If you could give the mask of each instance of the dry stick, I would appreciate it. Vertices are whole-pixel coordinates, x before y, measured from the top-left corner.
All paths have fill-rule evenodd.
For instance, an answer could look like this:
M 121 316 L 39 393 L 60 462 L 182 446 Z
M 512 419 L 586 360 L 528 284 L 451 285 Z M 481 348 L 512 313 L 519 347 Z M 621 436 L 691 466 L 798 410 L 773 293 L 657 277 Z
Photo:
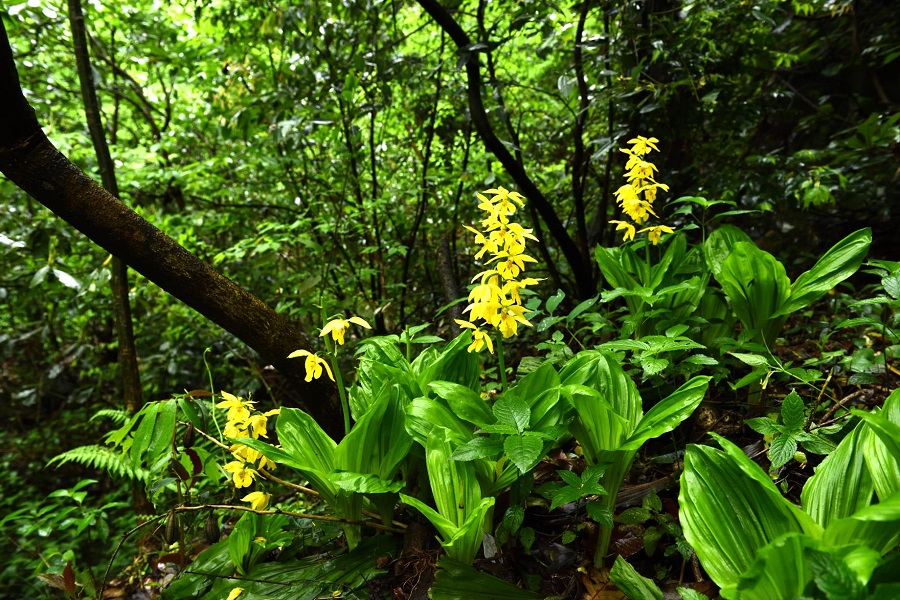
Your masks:
M 243 511 L 241 512 L 251 512 L 260 515 L 275 515 L 280 514 L 292 517 L 354 525 L 358 525 L 389 532 L 403 534 L 404 530 L 395 527 L 383 525 L 369 521 L 359 521 L 337 517 L 333 517 L 322 515 L 315 515 L 278 509 L 264 510 L 255 510 L 249 507 L 232 505 L 207 504 L 203 505 L 174 507 L 176 508 L 171 509 L 177 512 L 184 512 L 215 509 Z
M 813 419 L 814 413 L 817 411 L 823 396 L 831 380 L 834 371 L 829 369 L 828 375 L 818 395 L 814 406 L 811 410 L 804 427 L 804 431 L 809 432 Z
M 847 403 L 860 397 L 871 393 L 871 389 L 861 389 L 846 396 L 837 402 L 831 407 L 829 409 L 820 421 L 819 426 L 820 427 L 830 424 L 829 420 L 836 412 L 840 408 Z

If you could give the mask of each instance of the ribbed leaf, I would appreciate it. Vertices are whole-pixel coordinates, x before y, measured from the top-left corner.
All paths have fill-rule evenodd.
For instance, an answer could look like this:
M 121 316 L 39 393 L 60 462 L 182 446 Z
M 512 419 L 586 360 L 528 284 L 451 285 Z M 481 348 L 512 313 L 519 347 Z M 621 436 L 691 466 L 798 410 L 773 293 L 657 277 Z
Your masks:
M 450 433 L 442 427 L 435 427 L 428 438 L 426 446 L 426 464 L 428 476 L 438 512 L 457 526 L 461 526 L 469 512 L 475 508 L 481 500 L 480 487 L 475 476 L 474 468 L 471 462 L 455 461 L 450 459 L 453 453 Z
M 446 400 L 451 410 L 459 417 L 469 422 L 482 427 L 486 425 L 493 424 L 496 420 L 489 406 L 478 393 L 469 388 L 459 384 L 443 381 L 434 381 L 428 385 L 437 396 Z
M 711 378 L 705 376 L 692 378 L 646 413 L 624 445 L 619 448 L 625 450 L 638 450 L 647 440 L 652 439 L 672 430 L 693 413 L 704 397 Z
M 879 498 L 886 498 L 900 490 L 900 456 L 896 452 L 895 444 L 887 445 L 880 435 L 873 431 L 869 431 L 864 443 L 864 455 L 873 480 L 875 490 Z M 900 425 L 900 389 L 893 392 L 885 402 L 879 416 L 896 425 Z M 891 435 L 890 431 L 886 431 L 888 442 L 898 439 Z
M 738 582 L 721 590 L 722 598 L 739 598 L 743 600 L 767 600 L 800 597 L 813 576 L 804 554 L 808 547 L 819 545 L 816 541 L 806 535 L 790 532 L 767 545 L 757 551 L 757 558 L 739 578 Z
M 805 484 L 801 494 L 801 503 L 805 511 L 819 524 L 826 528 L 833 520 L 848 517 L 858 510 L 871 504 L 873 489 L 872 478 L 866 465 L 862 443 L 866 435 L 866 427 L 858 426 L 841 441 L 833 452 L 825 458 Z
M 728 256 L 721 265 L 721 271 L 715 275 L 723 290 L 728 297 L 735 313 L 747 329 L 758 331 L 767 342 L 771 343 L 783 324 L 785 317 L 777 318 L 780 310 L 790 296 L 790 281 L 787 276 L 783 265 L 770 254 L 758 248 L 755 244 L 746 242 L 737 242 Z
M 442 427 L 448 429 L 456 440 L 462 444 L 473 437 L 472 426 L 464 422 L 451 410 L 439 401 L 422 397 L 416 399 L 409 403 L 406 409 L 405 427 L 412 438 L 423 447 L 427 444 L 427 440 L 432 430 L 436 427 Z
M 613 566 L 609 573 L 609 577 L 626 596 L 630 600 L 663 600 L 663 593 L 653 581 L 642 576 L 621 556 L 617 556 Z
M 703 246 L 703 255 L 708 267 L 715 277 L 718 277 L 724 262 L 737 242 L 743 242 L 752 243 L 750 237 L 741 229 L 731 225 L 724 225 L 712 231 Z
M 758 551 L 779 536 L 789 533 L 801 533 L 806 529 L 817 535 L 820 530 L 807 515 L 784 499 L 779 491 L 761 468 L 746 457 L 741 450 L 726 440 L 716 436 L 724 452 L 705 446 L 689 445 L 686 452 L 679 499 L 680 512 L 679 516 L 686 540 L 692 545 L 704 567 L 714 581 L 721 587 L 735 585 L 738 579 L 752 564 Z
M 449 540 L 445 540 L 441 544 L 449 557 L 467 564 L 472 563 L 483 542 L 484 536 L 490 528 L 485 525 L 489 521 L 495 501 L 494 497 L 482 498 L 477 506 L 469 510 L 465 520 L 458 528 L 456 532 Z
M 810 270 L 802 274 L 792 285 L 789 299 L 781 308 L 775 316 L 788 315 L 809 305 L 820 298 L 842 281 L 856 272 L 868 252 L 872 238 L 871 229 L 865 228 L 848 236 L 836 244 L 823 255 Z
M 883 554 L 895 547 L 900 539 L 900 491 L 877 504 L 860 509 L 850 517 L 833 521 L 825 530 L 823 539 L 826 544 L 836 545 L 857 544 L 868 546 Z

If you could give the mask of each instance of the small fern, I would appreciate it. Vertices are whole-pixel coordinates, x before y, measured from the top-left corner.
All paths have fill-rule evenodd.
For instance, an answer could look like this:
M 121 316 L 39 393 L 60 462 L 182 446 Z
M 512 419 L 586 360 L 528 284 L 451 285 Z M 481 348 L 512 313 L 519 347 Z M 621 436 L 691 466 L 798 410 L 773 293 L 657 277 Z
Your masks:
M 90 418 L 90 422 L 100 418 L 108 418 L 114 423 L 119 425 L 124 424 L 129 417 L 127 411 L 120 409 L 100 409 Z
M 107 447 L 99 445 L 87 445 L 74 448 L 56 456 L 48 462 L 47 467 L 56 463 L 57 468 L 69 462 L 73 462 L 88 467 L 107 471 L 113 478 L 127 479 L 135 481 L 146 482 L 149 474 L 146 470 L 134 467 L 125 455 Z

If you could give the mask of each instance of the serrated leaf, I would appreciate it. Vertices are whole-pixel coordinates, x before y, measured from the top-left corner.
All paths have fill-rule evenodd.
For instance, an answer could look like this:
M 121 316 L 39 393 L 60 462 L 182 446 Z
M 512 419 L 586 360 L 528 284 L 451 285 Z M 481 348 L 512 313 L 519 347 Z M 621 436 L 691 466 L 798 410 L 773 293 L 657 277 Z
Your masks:
M 794 456 L 797 450 L 797 441 L 793 436 L 785 434 L 777 437 L 772 442 L 769 449 L 769 456 L 772 468 L 779 468 L 791 460 Z
M 611 529 L 613 526 L 613 515 L 609 508 L 601 501 L 593 501 L 587 503 L 585 507 L 589 516 L 595 521 L 600 524 Z
M 539 437 L 527 433 L 523 435 L 512 435 L 506 438 L 504 442 L 504 452 L 520 471 L 524 473 L 534 466 L 542 457 L 543 453 L 543 443 Z
M 524 507 L 517 505 L 508 508 L 503 518 L 503 525 L 510 533 L 515 534 L 521 526 L 524 520 Z
M 468 461 L 485 458 L 488 459 L 494 459 L 497 455 L 503 451 L 503 445 L 501 439 L 493 437 L 477 437 L 464 444 L 457 447 L 451 456 L 451 460 Z
M 759 417 L 755 418 L 751 418 L 744 421 L 750 428 L 759 433 L 765 435 L 773 435 L 781 432 L 781 429 L 775 421 L 767 417 Z
M 794 391 L 793 391 L 782 401 L 781 413 L 782 421 L 786 429 L 790 431 L 796 431 L 801 429 L 805 422 L 805 407 L 803 402 L 799 395 Z
M 569 485 L 576 486 L 581 486 L 582 480 L 578 475 L 570 471 L 562 470 L 558 470 L 557 473 L 564 482 Z
M 522 432 L 528 427 L 530 419 L 530 409 L 528 405 L 525 401 L 514 394 L 504 394 L 500 399 L 496 401 L 493 407 L 493 414 L 501 424 L 509 425 L 515 427 L 518 432 Z
M 641 507 L 632 507 L 624 511 L 615 518 L 616 521 L 625 525 L 634 525 L 646 522 L 652 517 L 651 512 Z
M 644 372 L 645 376 L 650 376 L 655 375 L 663 371 L 669 364 L 669 360 L 657 357 L 641 357 L 640 364 Z

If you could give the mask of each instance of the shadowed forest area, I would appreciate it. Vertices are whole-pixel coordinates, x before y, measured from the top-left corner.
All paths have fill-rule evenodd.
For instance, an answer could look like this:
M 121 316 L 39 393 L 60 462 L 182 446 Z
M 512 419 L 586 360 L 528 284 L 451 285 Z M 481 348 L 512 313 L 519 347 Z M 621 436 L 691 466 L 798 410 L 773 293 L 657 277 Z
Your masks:
M 900 14 L 894 0 L 587 0 L 571 3 L 502 0 L 154 1 L 9 0 L 0 7 L 0 397 L 6 412 L 0 435 L 0 598 L 204 599 L 431 598 L 435 600 L 899 598 L 900 588 Z

